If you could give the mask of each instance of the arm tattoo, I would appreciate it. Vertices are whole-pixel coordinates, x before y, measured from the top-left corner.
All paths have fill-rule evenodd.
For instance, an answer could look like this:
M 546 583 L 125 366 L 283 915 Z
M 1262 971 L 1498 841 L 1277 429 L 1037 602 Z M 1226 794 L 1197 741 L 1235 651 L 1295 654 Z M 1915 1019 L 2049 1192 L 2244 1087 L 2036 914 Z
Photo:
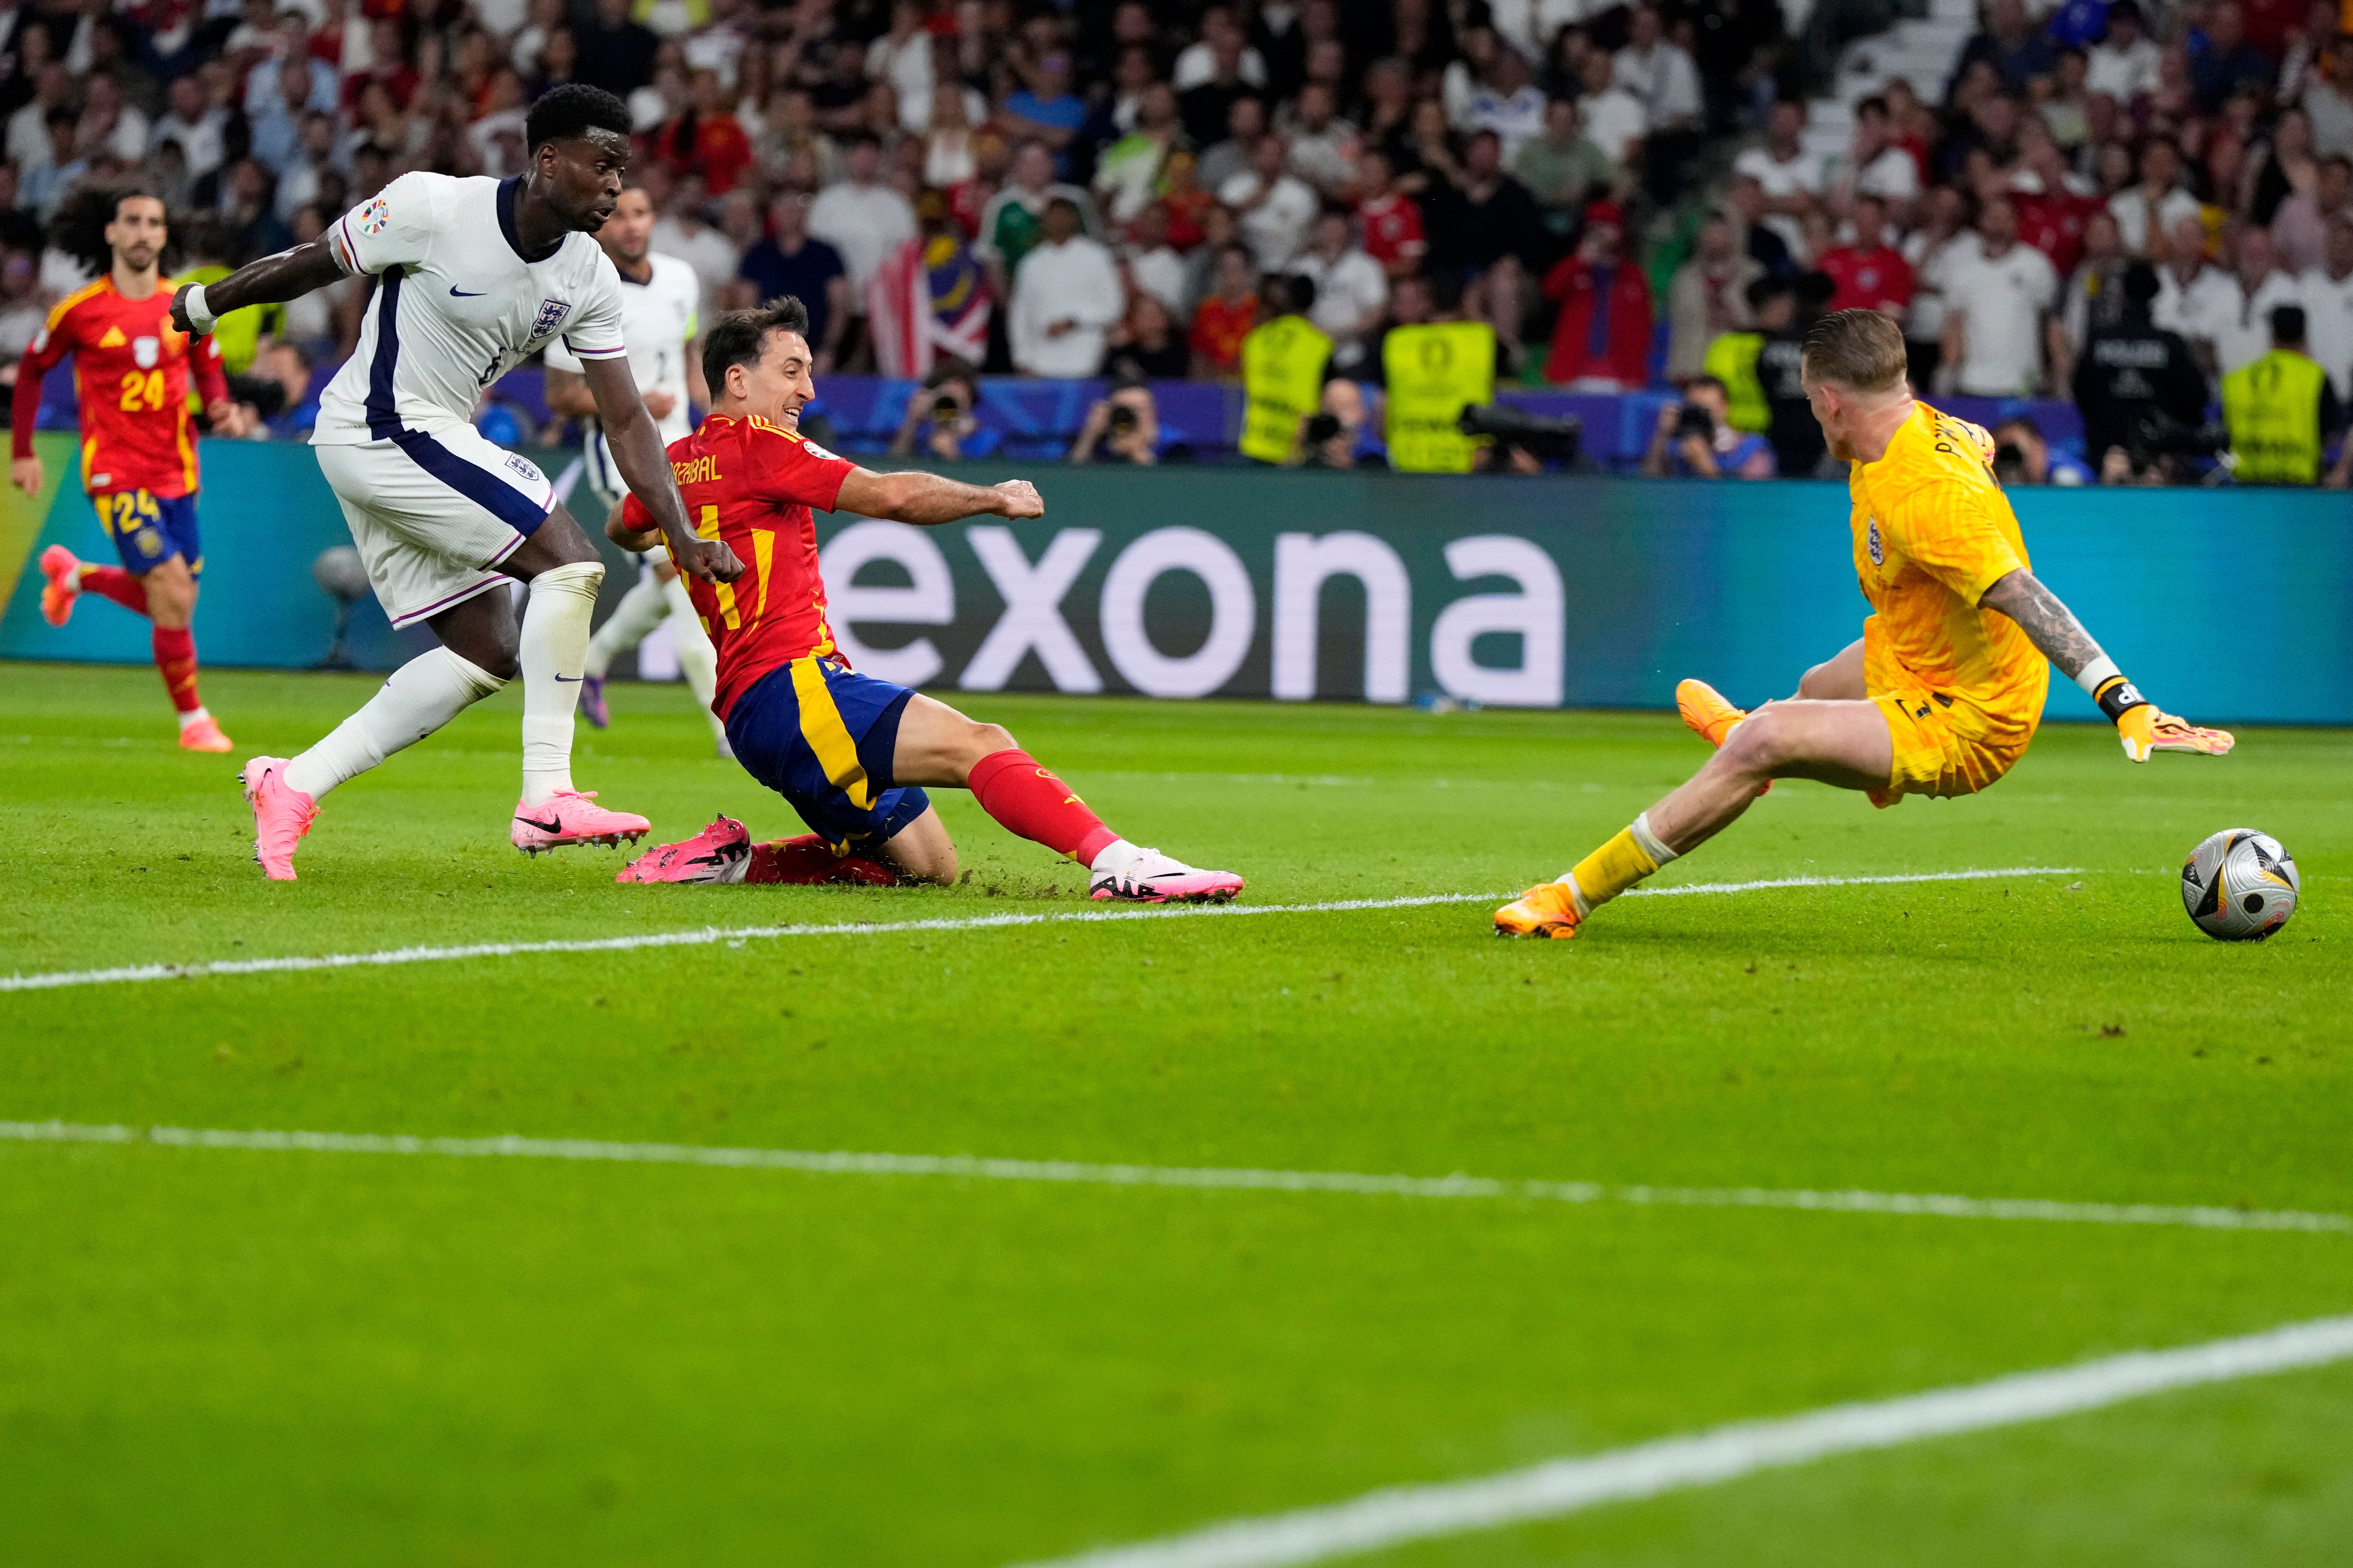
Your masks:
M 1980 606 L 1997 610 L 2019 625 L 2037 648 L 2071 679 L 2104 655 L 2101 648 L 2063 603 L 2030 572 L 2021 568 L 2000 578 L 1981 598 Z

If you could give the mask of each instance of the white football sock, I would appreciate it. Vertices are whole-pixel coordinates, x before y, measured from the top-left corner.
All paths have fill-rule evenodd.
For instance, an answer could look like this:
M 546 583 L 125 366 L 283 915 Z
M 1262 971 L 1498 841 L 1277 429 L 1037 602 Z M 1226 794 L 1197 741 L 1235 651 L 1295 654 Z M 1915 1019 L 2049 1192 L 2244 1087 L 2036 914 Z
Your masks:
M 601 563 L 576 563 L 547 569 L 533 579 L 520 637 L 520 664 L 525 693 L 522 723 L 522 805 L 533 808 L 573 789 L 570 763 L 580 681 L 584 674 L 596 594 L 606 570 Z
M 670 611 L 662 588 L 650 573 L 644 573 L 616 606 L 612 615 L 589 641 L 583 673 L 602 679 L 618 654 L 636 647 Z
M 210 719 L 209 710 L 201 705 L 196 709 L 177 714 L 179 729 L 184 732 L 198 724 Z
M 447 648 L 436 647 L 396 669 L 375 695 L 325 738 L 290 761 L 283 775 L 288 785 L 315 799 L 447 724 L 469 705 L 499 690 L 506 683 Z
M 661 586 L 668 605 L 676 654 L 681 670 L 719 740 L 725 740 L 724 727 L 712 709 L 716 681 L 716 653 L 694 609 L 683 577 L 674 577 Z
M 1104 847 L 1094 858 L 1090 867 L 1091 873 L 1096 875 L 1124 875 L 1132 870 L 1146 851 L 1120 837 Z

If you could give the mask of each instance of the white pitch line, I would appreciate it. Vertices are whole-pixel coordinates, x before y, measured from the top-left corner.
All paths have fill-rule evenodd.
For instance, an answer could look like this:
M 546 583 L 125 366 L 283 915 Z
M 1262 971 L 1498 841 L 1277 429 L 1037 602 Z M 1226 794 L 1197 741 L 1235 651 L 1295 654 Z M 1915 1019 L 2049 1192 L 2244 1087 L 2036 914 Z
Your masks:
M 178 1148 L 666 1164 L 839 1174 L 934 1177 L 1126 1187 L 1275 1191 L 1447 1200 L 1481 1200 L 1788 1210 L 1914 1216 L 2238 1230 L 2353 1233 L 2353 1215 L 2302 1211 L 2246 1210 L 2213 1205 L 2126 1205 L 1875 1192 L 1604 1184 L 1599 1183 L 1220 1167 L 1191 1167 L 835 1151 L 831 1152 L 502 1136 L 467 1138 L 297 1131 L 201 1129 L 50 1122 L 0 1121 L 0 1142 L 162 1145 Z
M 2145 1351 L 1883 1400 L 1842 1404 L 1778 1419 L 1751 1421 L 1468 1480 L 1377 1490 L 1341 1503 L 1213 1525 L 1187 1533 L 1035 1563 L 1026 1568 L 1288 1568 L 1414 1542 L 1555 1518 L 1613 1501 L 1633 1500 L 1831 1458 L 2094 1411 L 2155 1394 L 2324 1365 L 2353 1357 L 2353 1315 L 2286 1325 L 2260 1333 L 2162 1351 Z
M 926 931 L 974 931 L 1048 924 L 1357 911 L 1508 900 L 1514 893 L 1491 891 L 1271 905 L 1158 906 L 870 922 L 817 922 L 770 926 L 702 929 L 606 938 L 412 947 L 367 952 L 197 962 L 0 976 L 0 993 L 153 981 L 379 966 L 544 953 L 616 952 L 799 937 L 871 936 Z M 1869 877 L 1801 877 L 1729 883 L 1692 884 L 1633 889 L 1630 896 L 1667 896 L 1743 892 L 1787 888 L 1926 883 L 2077 873 L 2081 868 L 2014 868 Z

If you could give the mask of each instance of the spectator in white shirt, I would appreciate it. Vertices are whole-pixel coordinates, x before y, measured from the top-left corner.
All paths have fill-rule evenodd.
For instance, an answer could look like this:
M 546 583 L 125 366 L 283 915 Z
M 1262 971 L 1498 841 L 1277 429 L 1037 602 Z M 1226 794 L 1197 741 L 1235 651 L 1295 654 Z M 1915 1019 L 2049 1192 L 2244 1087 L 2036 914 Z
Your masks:
M 2353 157 L 2353 38 L 2340 37 L 2324 58 L 2324 79 L 2307 83 L 2300 101 L 2312 123 L 2314 151 L 2319 155 L 2338 154 Z
M 1587 136 L 1617 165 L 1625 167 L 1649 130 L 1648 114 L 1640 98 L 1615 83 L 1612 57 L 1597 50 L 1588 56 L 1583 66 L 1578 106 Z
M 2168 258 L 2159 272 L 2160 290 L 2152 308 L 2152 321 L 2158 327 L 2179 332 L 2198 355 L 2209 377 L 2212 379 L 2218 342 L 2229 331 L 2237 299 L 2237 285 L 2228 273 L 2208 262 L 2204 248 L 2205 234 L 2201 219 L 2195 215 L 2178 219 L 2172 230 Z
M 2218 372 L 2224 375 L 2266 354 L 2272 346 L 2269 324 L 2272 310 L 2282 305 L 2305 305 L 2302 279 L 2278 268 L 2275 247 L 2267 230 L 2251 224 L 2239 231 L 2235 245 L 2234 291 L 2215 343 Z
M 1769 112 L 1765 144 L 1744 151 L 1735 161 L 1734 172 L 1756 176 L 1767 196 L 1767 223 L 1796 254 L 1805 254 L 1801 217 L 1819 205 L 1826 184 L 1820 159 L 1806 151 L 1801 140 L 1807 119 L 1807 108 L 1801 100 L 1784 99 L 1776 102 Z
M 1075 202 L 1057 196 L 1045 208 L 1042 240 L 1023 258 L 1015 274 L 1008 334 L 1013 362 L 1021 373 L 1040 377 L 1080 378 L 1095 374 L 1102 364 L 1108 331 L 1124 314 L 1124 297 L 1114 263 L 1106 247 L 1081 234 L 1081 216 Z
M 2338 215 L 2353 216 L 2353 159 L 2336 154 L 2320 161 L 2312 192 L 2293 192 L 2280 201 L 2270 228 L 2283 267 L 2291 271 L 2307 272 L 2321 267 L 2326 253 L 2327 223 Z
M 1655 6 L 1645 3 L 1632 11 L 1627 46 L 1617 51 L 1612 63 L 1612 79 L 1643 103 L 1651 132 L 1695 127 L 1704 110 L 1697 68 L 1690 54 L 1665 37 L 1663 20 Z
M 919 135 L 928 129 L 934 100 L 934 62 L 932 35 L 925 29 L 925 7 L 914 0 L 898 0 L 892 6 L 890 31 L 869 45 L 864 62 L 865 74 L 871 81 L 889 81 L 896 92 L 901 129 Z
M 1886 100 L 1874 94 L 1859 101 L 1855 108 L 1854 130 L 1847 160 L 1831 186 L 1836 204 L 1841 210 L 1858 195 L 1876 196 L 1885 204 L 1890 218 L 1899 230 L 1906 226 L 1909 214 L 1920 190 L 1918 163 L 1908 151 L 1896 143 L 1893 120 Z
M 2137 258 L 2162 256 L 2164 238 L 2175 233 L 2181 218 L 2197 216 L 2200 206 L 2196 197 L 2179 186 L 2182 162 L 2178 145 L 2168 137 L 2150 136 L 2141 149 L 2137 182 L 2110 199 L 2109 209 L 2116 218 L 2126 250 Z
M 1315 219 L 1308 246 L 1293 263 L 1292 271 L 1314 284 L 1314 302 L 1308 318 L 1344 349 L 1360 340 L 1378 325 L 1388 301 L 1388 278 L 1379 264 L 1355 244 L 1351 220 L 1345 213 L 1328 209 Z
M 720 307 L 724 290 L 736 275 L 742 258 L 739 249 L 727 237 L 703 221 L 704 184 L 699 175 L 683 177 L 653 230 L 649 246 L 655 253 L 671 256 L 688 263 L 702 284 L 701 314 L 707 321 Z
M 1472 90 L 1457 124 L 1470 134 L 1485 129 L 1496 132 L 1507 163 L 1524 142 L 1543 132 L 1546 95 L 1533 83 L 1528 65 L 1515 51 L 1499 45 L 1485 79 Z
M 2329 374 L 2341 400 L 2353 402 L 2353 215 L 2342 215 L 2329 220 L 2324 265 L 2306 275 L 2306 300 L 2308 320 L 2309 352 Z
M 839 249 L 850 276 L 854 301 L 861 298 L 866 281 L 887 256 L 917 235 L 917 226 L 913 208 L 897 190 L 877 180 L 881 159 L 880 142 L 872 134 L 862 132 L 850 139 L 844 157 L 844 177 L 819 193 L 809 211 L 809 232 Z
M 1979 255 L 1958 267 L 1944 290 L 1947 308 L 1939 374 L 1951 389 L 1966 395 L 2000 397 L 2032 395 L 2042 385 L 2046 333 L 2057 299 L 2059 279 L 2050 260 L 2038 249 L 2019 242 L 2016 210 L 2006 195 L 1986 201 L 1978 220 Z
M 1243 237 L 1261 272 L 1283 272 L 1297 253 L 1319 206 L 1313 190 L 1287 172 L 1288 148 L 1282 136 L 1269 133 L 1252 150 L 1252 168 L 1229 179 L 1218 192 L 1219 199 L 1236 212 Z
M 1265 60 L 1258 49 L 1248 45 L 1246 34 L 1232 7 L 1220 5 L 1208 7 L 1202 16 L 1200 38 L 1178 54 L 1172 71 L 1171 83 L 1179 94 L 1217 79 L 1219 44 L 1239 48 L 1240 79 L 1252 88 L 1263 88 L 1268 80 Z
M 74 96 L 74 79 L 61 61 L 52 60 L 41 65 L 36 76 L 36 91 L 33 100 L 15 111 L 8 121 L 5 147 L 6 160 L 16 166 L 20 177 L 52 161 L 52 142 L 47 119 L 52 110 L 70 109 Z
M 1174 321 L 1182 324 L 1188 317 L 1187 296 L 1188 271 L 1185 258 L 1167 243 L 1168 210 L 1166 205 L 1155 201 L 1141 209 L 1128 226 L 1129 238 L 1121 255 L 1135 289 L 1161 300 Z
M 1337 117 L 1335 95 L 1327 84 L 1310 81 L 1302 88 L 1298 99 L 1296 117 L 1289 128 L 1289 165 L 1291 172 L 1328 199 L 1342 199 L 1353 187 L 1356 179 L 1356 161 L 1362 141 L 1355 126 Z
M 128 164 L 137 164 L 144 155 L 150 133 L 149 118 L 135 106 L 124 101 L 120 86 L 111 76 L 96 75 L 89 79 L 77 140 L 78 152 L 88 157 L 111 156 Z
M 191 178 L 200 178 L 218 166 L 223 157 L 222 131 L 227 120 L 226 109 L 207 105 L 202 83 L 195 72 L 187 72 L 173 80 L 167 93 L 168 112 L 151 127 L 148 151 L 152 156 L 165 140 L 176 141 L 182 148 Z
M 1578 22 L 1590 11 L 1600 9 L 1579 0 L 1493 0 L 1490 9 L 1494 28 L 1503 41 L 1529 59 L 1542 58 L 1549 52 L 1561 28 Z
M 2092 94 L 2106 94 L 2121 107 L 2129 107 L 2136 98 L 2158 89 L 2162 49 L 2146 36 L 2141 12 L 2135 0 L 2118 0 L 2108 8 L 2106 37 L 2088 52 L 2085 90 Z

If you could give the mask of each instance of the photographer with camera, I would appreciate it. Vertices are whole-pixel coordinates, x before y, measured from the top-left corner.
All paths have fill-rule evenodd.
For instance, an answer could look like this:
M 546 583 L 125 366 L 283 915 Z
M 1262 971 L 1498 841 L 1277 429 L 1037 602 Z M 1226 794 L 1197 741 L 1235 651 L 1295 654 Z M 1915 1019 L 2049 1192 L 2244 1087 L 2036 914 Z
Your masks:
M 1770 479 L 1778 473 L 1774 448 L 1766 436 L 1740 431 L 1729 422 L 1729 396 L 1724 383 L 1713 375 L 1699 375 L 1686 384 L 1683 402 L 1662 407 L 1640 471 L 1649 478 L 1695 477 L 1707 479 Z
M 2004 487 L 2048 485 L 2064 487 L 2086 486 L 2094 482 L 2093 471 L 2087 465 L 2063 451 L 2052 447 L 2035 420 L 2022 414 L 2010 416 L 1991 431 L 1996 444 L 1993 464 L 1996 478 Z
M 1114 381 L 1112 392 L 1091 406 L 1080 434 L 1068 454 L 1067 461 L 1076 464 L 1102 461 L 1150 467 L 1159 462 L 1156 402 L 1147 383 L 1139 378 L 1122 377 Z
M 909 398 L 905 416 L 888 450 L 892 456 L 907 457 L 921 449 L 927 457 L 948 461 L 987 458 L 997 454 L 1003 441 L 998 432 L 982 427 L 973 415 L 978 398 L 977 373 L 969 363 L 954 357 L 942 358 L 925 376 L 922 387 Z

